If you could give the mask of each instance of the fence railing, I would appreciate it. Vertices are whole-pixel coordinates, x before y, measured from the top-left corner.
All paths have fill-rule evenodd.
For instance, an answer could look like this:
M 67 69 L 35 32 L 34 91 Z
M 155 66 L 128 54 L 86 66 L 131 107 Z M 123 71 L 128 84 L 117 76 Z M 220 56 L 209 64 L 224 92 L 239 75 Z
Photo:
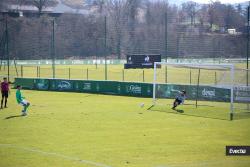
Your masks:
M 55 69 L 55 78 L 60 79 L 67 79 L 72 80 L 76 79 L 85 80 L 105 80 L 105 65 L 73 65 L 71 66 L 57 66 Z M 113 81 L 134 82 L 153 82 L 153 69 L 123 69 L 123 65 L 108 65 L 107 70 L 107 80 Z M 15 77 L 28 78 L 53 78 L 53 72 L 52 67 L 48 66 L 32 66 L 23 65 L 19 66 L 10 66 L 9 71 L 10 81 L 13 82 Z M 3 67 L 5 68 L 0 69 L 0 76 L 4 77 L 8 75 L 7 67 Z
M 63 79 L 76 80 L 74 79 L 83 80 L 105 80 L 105 66 L 103 65 L 62 65 L 58 65 L 55 69 L 55 78 L 59 79 Z M 107 65 L 107 80 L 111 81 L 134 82 L 139 82 L 152 83 L 153 81 L 154 72 L 153 69 L 124 69 L 122 65 Z M 53 78 L 53 71 L 51 65 L 42 65 L 38 66 L 28 65 L 21 65 L 13 66 L 13 65 L 9 67 L 9 78 L 12 83 L 15 77 L 28 78 Z M 196 84 L 197 76 L 197 71 L 191 69 L 184 71 L 176 70 L 178 71 L 172 71 L 171 74 L 166 72 L 165 68 L 160 68 L 157 74 L 162 83 L 180 83 L 187 84 Z M 246 85 L 247 81 L 250 83 L 250 71 L 245 69 L 236 69 L 235 74 L 235 85 Z M 228 78 L 226 73 L 219 71 L 215 71 L 210 75 L 210 79 L 207 75 L 202 76 L 204 81 L 207 84 L 214 84 L 216 85 L 221 82 L 221 78 L 224 79 L 223 82 Z M 0 69 L 0 77 L 8 77 L 8 70 L 7 66 L 2 66 Z M 166 75 L 168 75 L 168 80 L 166 80 Z
M 219 58 L 206 58 L 198 59 L 186 58 L 174 59 L 168 58 L 167 62 L 168 61 L 170 63 L 202 63 L 246 63 L 246 59 L 240 58 L 242 59 L 236 58 L 231 59 Z M 103 65 L 105 64 L 105 62 L 104 58 L 99 58 L 97 59 L 76 59 L 72 60 L 64 59 L 56 60 L 55 63 L 57 65 Z M 36 66 L 45 65 L 50 65 L 52 64 L 52 60 L 48 60 L 10 60 L 10 65 L 14 65 L 16 64 L 20 66 L 23 65 L 38 65 Z M 126 63 L 126 60 L 124 59 L 119 60 L 117 59 L 109 59 L 108 61 L 107 59 L 107 64 L 112 65 L 120 65 Z M 1 66 L 7 66 L 7 60 L 1 60 Z M 163 57 L 162 61 L 165 62 L 165 60 Z

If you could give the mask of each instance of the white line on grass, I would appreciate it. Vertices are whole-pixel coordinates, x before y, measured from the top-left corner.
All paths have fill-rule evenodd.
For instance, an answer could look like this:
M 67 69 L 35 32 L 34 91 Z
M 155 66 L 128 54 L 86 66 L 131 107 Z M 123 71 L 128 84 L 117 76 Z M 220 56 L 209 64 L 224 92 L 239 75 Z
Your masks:
M 76 157 L 72 157 L 57 153 L 41 151 L 42 150 L 35 149 L 24 147 L 16 146 L 12 144 L 0 144 L 0 147 L 11 148 L 17 149 L 29 152 L 32 152 L 45 155 L 48 156 L 52 156 L 61 158 L 73 161 L 78 161 L 79 163 L 86 164 L 98 167 L 112 167 L 104 164 L 103 164 L 87 160 L 84 160 Z

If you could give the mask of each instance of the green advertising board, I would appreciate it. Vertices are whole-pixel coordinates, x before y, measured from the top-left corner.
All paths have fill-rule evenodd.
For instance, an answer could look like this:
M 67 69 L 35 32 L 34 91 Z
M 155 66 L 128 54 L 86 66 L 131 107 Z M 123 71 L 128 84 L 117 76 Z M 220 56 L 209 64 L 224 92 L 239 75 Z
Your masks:
M 153 97 L 153 84 L 147 83 L 126 82 L 110 81 L 104 81 L 82 80 L 74 80 L 52 79 L 44 79 L 22 78 L 15 78 L 15 85 L 21 85 L 25 89 L 47 90 L 52 91 L 75 92 L 91 93 L 95 93 L 126 96 L 145 97 Z M 178 91 L 182 90 L 186 90 L 187 92 L 188 99 L 192 100 L 196 100 L 196 97 L 198 100 L 213 101 L 226 101 L 226 102 L 230 101 L 230 96 L 231 94 L 230 89 L 222 88 L 218 88 L 210 86 L 199 86 L 199 87 L 192 85 L 184 85 L 162 84 L 156 84 L 156 98 L 175 98 Z
M 93 81 L 79 80 L 75 80 L 74 83 L 74 90 L 78 92 L 95 93 L 111 94 L 118 95 L 120 94 L 119 88 L 119 84 L 121 83 L 114 81 Z
M 108 94 L 115 95 L 133 96 L 140 97 L 152 97 L 153 89 L 153 88 L 152 84 L 146 83 L 123 82 L 113 81 L 103 81 L 81 80 L 74 80 L 52 79 L 46 79 L 20 78 L 16 78 L 15 81 L 15 85 L 19 84 L 21 85 L 26 89 L 46 90 L 55 91 L 77 92 L 92 93 Z
M 21 85 L 23 89 L 35 89 L 34 80 L 33 78 L 15 78 L 15 82 L 14 87 L 18 86 L 16 85 Z
M 211 101 L 224 101 L 229 102 L 230 100 L 230 93 L 231 95 L 230 89 L 222 88 L 218 88 L 210 86 L 200 86 L 198 87 L 194 85 L 185 85 L 161 84 L 157 84 L 156 87 L 156 97 L 159 98 L 175 98 L 176 95 L 178 91 L 185 90 L 187 93 L 187 99 L 192 100 L 196 100 L 196 99 L 200 100 Z
M 47 79 L 34 79 L 34 88 L 38 90 L 49 90 L 49 80 Z
M 238 86 L 234 87 L 234 100 L 237 102 L 250 103 L 250 87 L 248 86 L 243 86 L 237 87 Z
M 149 97 L 152 97 L 153 92 L 153 88 L 152 84 L 146 83 L 141 83 L 125 82 L 121 82 L 121 93 L 122 95 L 131 96 Z
M 56 91 L 62 91 L 69 92 L 67 91 L 71 92 L 74 91 L 74 82 L 71 80 L 54 79 L 50 79 L 49 82 L 49 90 Z

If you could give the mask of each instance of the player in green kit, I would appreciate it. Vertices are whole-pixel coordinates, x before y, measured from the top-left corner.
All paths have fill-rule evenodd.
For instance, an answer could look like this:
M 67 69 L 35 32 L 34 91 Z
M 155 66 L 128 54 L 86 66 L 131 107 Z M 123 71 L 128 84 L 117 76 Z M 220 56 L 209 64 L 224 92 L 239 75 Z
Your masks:
M 22 98 L 21 89 L 22 87 L 19 85 L 17 86 L 16 97 L 17 103 L 23 106 L 24 107 L 22 111 L 22 115 L 25 116 L 27 115 L 27 110 L 30 105 L 30 103 L 26 100 L 25 100 L 23 96 Z

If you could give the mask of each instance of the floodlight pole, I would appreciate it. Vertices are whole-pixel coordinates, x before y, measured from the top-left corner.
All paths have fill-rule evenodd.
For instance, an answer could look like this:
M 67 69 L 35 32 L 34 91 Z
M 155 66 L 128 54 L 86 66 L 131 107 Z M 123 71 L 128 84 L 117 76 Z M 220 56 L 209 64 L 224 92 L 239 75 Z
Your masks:
M 196 109 L 198 106 L 198 102 L 199 92 L 200 80 L 200 76 L 201 70 L 199 67 L 198 74 L 198 79 L 196 87 Z
M 179 52 L 180 42 L 180 38 L 181 34 L 178 32 L 177 33 L 176 47 L 176 59 L 180 58 L 179 57 Z
M 55 21 L 53 18 L 52 25 L 52 66 L 53 76 L 53 80 L 55 77 Z
M 9 48 L 9 40 L 8 25 L 8 18 L 7 13 L 2 13 L 5 18 L 5 39 L 6 37 L 4 44 L 5 48 L 4 48 L 7 59 L 7 80 L 10 81 L 9 78 L 10 80 L 10 63 Z
M 105 56 L 105 80 L 107 80 L 107 16 L 105 16 L 104 21 L 105 21 L 104 25 L 105 23 L 104 34 L 105 36 L 104 43 L 105 47 L 104 45 L 105 49 L 104 47 L 105 51 L 105 54 L 104 52 Z
M 168 39 L 167 41 L 168 35 L 168 14 L 166 10 L 165 17 L 165 58 L 167 63 L 168 57 Z
M 97 53 L 98 55 L 97 51 L 98 45 L 97 47 L 97 42 L 98 42 L 96 38 L 95 43 L 95 67 L 97 70 Z
M 5 38 L 4 47 L 4 53 L 7 57 L 7 79 L 9 83 L 10 80 L 10 61 L 9 46 L 9 37 L 8 22 L 8 16 L 12 17 L 16 17 L 14 16 L 15 14 L 15 12 L 0 12 L 3 16 L 4 18 L 5 16 L 5 28 L 4 35 L 6 39 Z M 18 17 L 21 16 L 19 12 Z
M 9 82 L 10 74 L 10 66 L 9 68 L 10 64 L 9 47 L 9 38 L 8 27 L 8 23 L 7 14 L 5 17 L 5 26 L 6 40 L 6 49 L 7 59 L 8 73 L 8 77 L 7 78 Z
M 7 16 L 8 14 L 3 12 L 2 13 L 5 18 L 5 28 L 4 35 L 6 39 L 5 38 L 4 47 L 4 54 L 6 54 L 7 60 L 7 79 L 9 82 L 10 76 L 10 69 L 9 65 L 10 67 L 10 63 L 9 48 L 9 40 L 8 25 L 8 16 Z
M 249 3 L 247 10 L 248 15 L 247 16 L 247 62 L 246 67 L 247 65 L 246 70 L 247 70 L 246 83 L 247 87 L 249 85 L 248 80 L 249 79 L 248 76 L 249 70 L 248 72 L 249 68 L 249 46 L 250 38 L 249 40 L 250 36 L 250 31 L 249 33 L 250 29 L 250 0 Z

